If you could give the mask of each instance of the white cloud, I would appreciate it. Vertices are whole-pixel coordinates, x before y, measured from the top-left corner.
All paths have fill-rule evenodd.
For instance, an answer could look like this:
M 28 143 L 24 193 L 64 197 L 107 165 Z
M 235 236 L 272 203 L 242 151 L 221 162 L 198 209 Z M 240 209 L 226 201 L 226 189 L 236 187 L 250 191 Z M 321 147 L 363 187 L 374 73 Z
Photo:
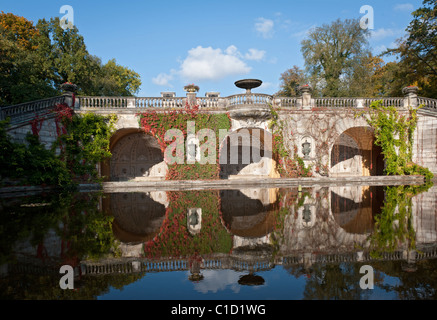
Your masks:
M 409 3 L 404 3 L 406 4 L 397 4 L 394 8 L 394 10 L 399 11 L 405 11 L 410 12 L 414 11 L 414 7 L 413 5 Z
M 402 36 L 403 30 L 399 29 L 389 29 L 381 28 L 379 29 L 370 31 L 370 37 L 372 40 L 376 40 L 376 41 L 384 39 L 388 37 L 398 37 Z
M 270 38 L 273 36 L 274 30 L 274 21 L 269 19 L 262 18 L 258 18 L 257 21 L 259 21 L 255 23 L 255 28 L 258 33 L 264 38 Z
M 157 85 L 162 86 L 168 86 L 172 87 L 172 85 L 170 83 L 171 80 L 173 80 L 173 76 L 168 74 L 162 73 L 159 74 L 159 75 L 152 79 L 152 82 Z
M 264 50 L 260 50 L 251 48 L 251 49 L 248 50 L 249 52 L 245 54 L 245 59 L 250 60 L 258 61 L 262 60 L 265 56 L 266 52 Z
M 230 75 L 240 75 L 249 73 L 251 69 L 245 62 L 241 60 L 239 51 L 235 46 L 231 45 L 223 51 L 221 48 L 215 49 L 211 47 L 205 47 L 199 46 L 190 50 L 187 57 L 181 64 L 179 75 L 186 80 L 192 81 L 205 80 L 216 80 L 224 78 Z

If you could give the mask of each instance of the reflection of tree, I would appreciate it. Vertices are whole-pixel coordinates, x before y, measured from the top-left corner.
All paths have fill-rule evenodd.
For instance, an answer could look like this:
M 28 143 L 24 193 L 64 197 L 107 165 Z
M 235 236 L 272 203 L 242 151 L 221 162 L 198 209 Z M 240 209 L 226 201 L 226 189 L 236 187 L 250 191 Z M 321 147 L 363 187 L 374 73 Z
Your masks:
M 371 255 L 374 257 L 380 257 L 383 252 L 393 252 L 401 246 L 411 249 L 415 249 L 415 232 L 412 217 L 412 198 L 419 193 L 423 191 L 423 188 L 415 186 L 396 186 L 385 188 L 385 200 L 380 214 L 375 217 L 375 229 L 370 237 Z
M 64 300 L 94 300 L 108 292 L 112 287 L 119 290 L 126 286 L 139 280 L 145 276 L 145 273 L 137 273 L 133 274 L 117 274 L 109 275 L 89 276 L 85 277 L 78 281 L 76 279 L 74 290 L 62 290 L 59 285 L 60 275 L 14 274 L 0 281 L 0 299 L 3 300 Z
M 343 263 L 341 264 L 317 264 L 313 265 L 308 269 L 304 269 L 300 266 L 291 266 L 286 270 L 297 278 L 304 276 L 307 278 L 304 292 L 303 293 L 303 299 L 308 300 L 352 300 L 367 299 L 371 293 L 367 290 L 360 289 L 360 280 L 363 274 L 360 274 L 360 268 L 362 264 L 354 263 L 355 264 Z M 375 285 L 381 283 L 381 277 L 379 273 L 375 273 L 374 281 Z
M 395 285 L 387 283 L 381 286 L 386 292 L 392 292 L 396 293 L 399 299 L 412 300 L 437 300 L 437 259 L 433 259 L 431 260 L 425 260 L 416 263 L 417 269 L 415 272 L 405 272 L 402 265 L 406 262 L 396 261 L 389 261 L 382 263 L 375 264 L 375 268 L 388 275 L 400 279 Z

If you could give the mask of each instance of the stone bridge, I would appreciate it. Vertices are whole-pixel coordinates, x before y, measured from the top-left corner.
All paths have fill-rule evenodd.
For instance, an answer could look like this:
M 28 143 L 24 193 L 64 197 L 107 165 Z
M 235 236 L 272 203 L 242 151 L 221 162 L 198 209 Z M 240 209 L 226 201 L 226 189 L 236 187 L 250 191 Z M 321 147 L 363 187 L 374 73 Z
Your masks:
M 373 101 L 382 100 L 383 106 L 395 106 L 401 114 L 408 114 L 408 107 L 418 108 L 418 124 L 414 136 L 413 161 L 437 174 L 437 99 L 418 97 L 415 88 L 405 88 L 405 97 L 383 98 L 314 98 L 306 87 L 302 87 L 299 97 L 281 97 L 255 93 L 248 89 L 246 93 L 223 97 L 218 93 L 207 93 L 204 98 L 190 92 L 184 97 L 176 97 L 174 93 L 161 93 L 161 97 L 94 97 L 84 96 L 74 97 L 73 93 L 66 92 L 63 96 L 0 108 L 0 120 L 10 118 L 11 122 L 10 134 L 16 141 L 24 141 L 25 134 L 31 131 L 31 121 L 42 118 L 40 134 L 41 141 L 49 147 L 56 138 L 56 128 L 53 114 L 47 112 L 59 103 L 74 104 L 76 114 L 90 112 L 103 115 L 116 114 L 118 118 L 115 132 L 111 141 L 111 151 L 113 156 L 109 164 L 101 164 L 100 173 L 112 181 L 141 180 L 159 180 L 165 178 L 167 167 L 156 139 L 146 134 L 140 127 L 138 114 L 150 111 L 163 112 L 183 109 L 187 104 L 198 105 L 200 112 L 211 113 L 228 113 L 232 121 L 231 130 L 225 138 L 236 136 L 240 147 L 254 148 L 255 129 L 264 134 L 258 142 L 263 152 L 269 151 L 269 145 L 263 140 L 272 133 L 269 124 L 272 116 L 271 107 L 275 109 L 283 125 L 282 133 L 285 144 L 291 154 L 297 153 L 307 165 L 312 165 L 314 176 L 344 177 L 351 176 L 372 176 L 383 175 L 384 163 L 380 148 L 374 144 L 375 138 L 372 130 L 364 117 L 355 117 L 359 112 L 367 109 Z M 242 163 L 239 156 L 239 164 L 231 168 L 222 167 L 226 178 L 241 177 L 278 177 L 271 158 L 251 159 L 251 163 Z

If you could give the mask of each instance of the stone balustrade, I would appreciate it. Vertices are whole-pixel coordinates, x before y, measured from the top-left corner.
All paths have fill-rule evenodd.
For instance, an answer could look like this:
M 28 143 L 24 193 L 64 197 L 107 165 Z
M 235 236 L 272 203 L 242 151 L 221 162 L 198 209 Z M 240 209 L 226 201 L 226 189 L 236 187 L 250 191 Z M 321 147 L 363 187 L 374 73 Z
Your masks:
M 384 97 L 380 98 L 336 97 L 312 97 L 309 90 L 304 91 L 300 97 L 281 97 L 264 94 L 253 93 L 247 94 L 238 94 L 227 97 L 198 97 L 193 93 L 187 94 L 187 97 L 116 97 L 80 96 L 76 98 L 75 108 L 83 111 L 114 110 L 127 110 L 131 109 L 139 111 L 148 108 L 162 108 L 171 109 L 184 108 L 188 102 L 197 104 L 202 109 L 218 109 L 223 110 L 234 109 L 240 107 L 261 106 L 266 107 L 270 105 L 283 108 L 297 108 L 310 110 L 314 108 L 367 108 L 375 101 L 382 100 L 382 106 L 393 106 L 400 108 L 424 106 L 427 111 L 437 112 L 437 99 L 418 97 L 415 91 L 408 87 L 404 97 Z M 70 105 L 72 100 L 72 95 L 67 93 L 61 96 L 0 108 L 0 121 L 10 117 L 12 125 L 25 123 L 34 119 L 35 115 L 42 115 L 57 104 L 65 102 Z
M 34 101 L 29 102 L 11 106 L 3 107 L 0 110 L 0 120 L 4 120 L 10 118 L 11 124 L 16 124 L 25 122 L 30 121 L 34 119 L 36 115 L 41 115 L 46 113 L 58 104 L 67 102 L 69 97 L 66 95 L 51 98 Z

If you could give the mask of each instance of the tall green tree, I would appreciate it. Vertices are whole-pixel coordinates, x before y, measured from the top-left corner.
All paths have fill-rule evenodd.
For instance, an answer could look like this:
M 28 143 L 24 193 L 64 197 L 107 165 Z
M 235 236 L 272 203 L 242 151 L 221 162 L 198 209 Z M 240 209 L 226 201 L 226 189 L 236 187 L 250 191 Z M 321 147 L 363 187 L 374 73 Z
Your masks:
M 0 105 L 7 105 L 39 99 L 44 97 L 56 95 L 56 90 L 53 88 L 42 67 L 43 62 L 38 54 L 38 42 L 39 32 L 32 22 L 22 17 L 17 16 L 11 13 L 0 12 Z
M 386 54 L 393 54 L 400 57 L 399 66 L 401 70 L 401 78 L 404 80 L 402 86 L 417 84 L 420 90 L 420 95 L 437 98 L 437 0 L 424 0 L 421 8 L 412 13 L 413 18 L 406 30 L 407 34 L 407 38 L 398 40 L 398 48 L 388 50 Z
M 361 28 L 360 23 L 358 19 L 347 19 L 343 21 L 339 19 L 329 24 L 325 24 L 320 27 L 316 27 L 309 33 L 308 38 L 303 40 L 301 50 L 304 56 L 306 69 L 310 77 L 313 87 L 320 90 L 321 95 L 334 97 L 348 95 L 347 88 L 348 86 L 344 84 L 347 74 L 353 72 L 350 70 L 359 65 L 361 59 L 369 54 L 368 43 L 367 38 L 369 31 Z

